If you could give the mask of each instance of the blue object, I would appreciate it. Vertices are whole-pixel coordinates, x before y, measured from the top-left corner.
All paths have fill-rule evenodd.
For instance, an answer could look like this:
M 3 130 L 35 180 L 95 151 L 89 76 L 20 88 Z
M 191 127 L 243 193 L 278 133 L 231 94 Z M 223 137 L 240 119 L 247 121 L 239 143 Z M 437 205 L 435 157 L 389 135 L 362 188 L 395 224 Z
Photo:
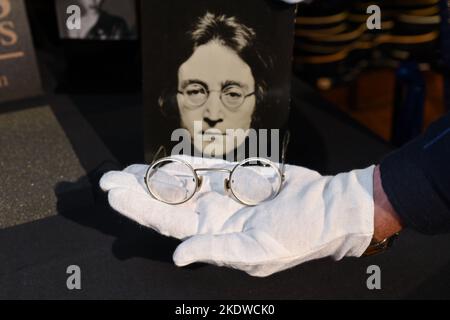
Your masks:
M 402 61 L 396 72 L 396 82 L 394 108 L 394 114 L 392 134 L 392 141 L 395 145 L 400 146 L 419 135 L 422 131 L 425 100 L 426 86 L 424 78 L 422 73 L 419 69 L 417 62 L 413 61 Z
M 449 13 L 448 0 L 440 0 L 440 7 L 441 19 L 440 28 L 441 50 L 441 56 L 443 64 L 444 86 L 444 102 L 448 111 L 450 111 L 450 32 Z

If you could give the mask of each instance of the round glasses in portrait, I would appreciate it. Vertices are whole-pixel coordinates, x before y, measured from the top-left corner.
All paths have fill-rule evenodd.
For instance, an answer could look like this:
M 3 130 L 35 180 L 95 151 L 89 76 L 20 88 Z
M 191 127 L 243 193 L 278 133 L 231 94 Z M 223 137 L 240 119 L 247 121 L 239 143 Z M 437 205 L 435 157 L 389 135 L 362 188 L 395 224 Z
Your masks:
M 183 91 L 178 91 L 179 94 L 183 94 L 185 98 L 184 103 L 185 107 L 191 109 L 196 109 L 201 107 L 205 105 L 210 97 L 210 93 L 215 91 L 209 90 L 205 84 L 199 83 L 193 83 L 187 84 Z M 228 86 L 219 91 L 214 92 L 218 92 L 220 100 L 223 105 L 230 110 L 235 111 L 242 106 L 246 98 L 254 95 L 254 92 L 246 93 L 245 90 L 238 85 L 228 85 Z

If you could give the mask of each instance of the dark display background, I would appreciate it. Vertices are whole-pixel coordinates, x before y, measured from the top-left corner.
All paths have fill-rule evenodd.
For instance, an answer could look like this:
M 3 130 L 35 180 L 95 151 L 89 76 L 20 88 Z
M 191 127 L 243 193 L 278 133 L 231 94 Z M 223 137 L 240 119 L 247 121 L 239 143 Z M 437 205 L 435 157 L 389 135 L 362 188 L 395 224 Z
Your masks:
M 102 41 L 61 39 L 58 30 L 58 21 L 55 6 L 55 0 L 49 0 L 37 1 L 27 0 L 26 3 L 35 46 L 40 56 L 39 62 L 44 62 L 49 72 L 49 77 L 44 77 L 48 89 L 61 93 L 136 93 L 141 91 L 141 59 L 139 33 L 136 40 L 122 40 L 118 41 L 108 40 Z M 139 31 L 139 16 L 136 14 L 136 26 Z
M 266 278 L 255 278 L 238 271 L 201 264 L 178 269 L 173 263 L 172 253 L 180 241 L 162 236 L 131 221 L 111 209 L 107 201 L 107 196 L 98 190 L 98 180 L 104 171 L 119 170 L 130 164 L 144 162 L 142 109 L 140 75 L 131 70 L 139 71 L 140 65 L 133 60 L 123 59 L 135 69 L 123 68 L 124 74 L 135 84 L 125 95 L 122 87 L 108 85 L 107 75 L 94 62 L 101 62 L 101 56 L 80 65 L 76 53 L 89 55 L 99 48 L 88 51 L 83 45 L 73 45 L 72 60 L 67 60 L 68 48 L 59 38 L 53 1 L 28 0 L 28 11 L 46 95 L 38 102 L 28 100 L 1 106 L 0 116 L 46 104 L 50 105 L 66 137 L 65 148 L 72 148 L 86 173 L 80 180 L 88 179 L 92 196 L 88 202 L 79 196 L 59 194 L 56 210 L 48 218 L 0 230 L 0 299 L 9 299 L 264 299 L 450 299 L 450 241 L 448 235 L 429 237 L 407 230 L 399 238 L 392 249 L 385 254 L 362 259 L 346 259 L 337 263 L 327 259 L 309 262 Z M 379 162 L 393 147 L 373 134 L 323 99 L 317 92 L 294 77 L 292 83 L 291 106 L 289 120 L 291 139 L 289 162 L 317 170 L 322 174 L 335 174 Z M 68 290 L 66 284 L 68 275 L 66 271 L 69 265 L 79 265 L 82 273 L 82 290 Z M 381 268 L 382 290 L 367 290 L 367 267 L 371 265 L 377 265 Z M 70 84 L 67 71 L 82 67 L 84 82 Z M 2 184 L 11 192 L 27 181 L 19 181 L 11 174 Z M 48 161 L 48 165 L 62 163 L 59 158 L 40 150 L 33 155 Z M 43 209 L 35 207 L 27 212 L 34 218 L 42 217 Z M 139 43 L 135 42 L 129 49 L 137 48 L 132 57 L 139 57 Z M 60 182 L 71 191 L 74 186 L 60 178 Z M 30 195 L 36 202 L 43 194 L 35 193 Z M 16 166 L 22 174 L 25 168 Z M 12 214 L 5 209 L 1 214 Z M 19 193 L 14 196 L 25 197 Z

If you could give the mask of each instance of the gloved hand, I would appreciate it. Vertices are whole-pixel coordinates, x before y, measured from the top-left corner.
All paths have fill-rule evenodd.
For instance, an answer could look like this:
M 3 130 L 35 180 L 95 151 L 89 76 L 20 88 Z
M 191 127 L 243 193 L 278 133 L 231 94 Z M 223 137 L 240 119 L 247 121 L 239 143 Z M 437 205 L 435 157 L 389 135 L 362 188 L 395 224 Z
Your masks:
M 132 165 L 121 171 L 110 171 L 101 178 L 100 183 L 102 190 L 108 192 L 108 200 L 112 208 L 127 217 L 164 235 L 182 240 L 193 235 L 211 232 L 218 232 L 228 218 L 239 209 L 244 206 L 230 198 L 223 190 L 223 183 L 225 176 L 219 172 L 208 174 L 202 174 L 203 180 L 201 189 L 186 203 L 175 205 L 166 204 L 155 199 L 150 195 L 143 179 L 149 166 L 145 165 Z M 195 167 L 210 167 L 231 168 L 236 164 L 219 159 L 197 158 L 186 156 L 174 156 L 186 161 Z M 216 205 L 215 211 L 210 209 Z
M 177 266 L 184 266 L 194 262 L 203 262 L 240 269 L 254 276 L 266 276 L 310 260 L 330 256 L 337 260 L 347 256 L 360 256 L 369 245 L 373 234 L 374 208 L 372 191 L 374 166 L 361 170 L 356 170 L 334 176 L 322 176 L 316 172 L 297 166 L 286 166 L 286 180 L 281 192 L 275 199 L 253 207 L 248 207 L 238 203 L 223 192 L 223 176 L 215 172 L 205 174 L 202 190 L 186 203 L 174 206 L 165 204 L 153 199 L 146 190 L 143 179 L 147 166 L 134 165 L 121 172 L 112 172 L 105 174 L 100 183 L 103 190 L 109 191 L 109 202 L 114 209 L 143 225 L 147 226 L 163 234 L 184 240 L 175 251 L 173 258 Z M 232 166 L 232 164 L 219 160 L 204 159 L 202 166 Z

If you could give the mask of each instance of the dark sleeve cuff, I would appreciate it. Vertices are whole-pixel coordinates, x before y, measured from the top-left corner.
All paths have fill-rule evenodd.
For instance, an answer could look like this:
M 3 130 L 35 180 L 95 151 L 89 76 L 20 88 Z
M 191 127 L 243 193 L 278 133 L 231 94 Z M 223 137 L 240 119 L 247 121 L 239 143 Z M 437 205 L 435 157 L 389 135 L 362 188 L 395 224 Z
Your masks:
M 398 150 L 390 154 L 381 162 L 380 169 L 383 188 L 393 207 L 401 219 L 404 225 L 426 234 L 450 233 L 450 131 L 450 114 L 434 124 L 422 135 Z

